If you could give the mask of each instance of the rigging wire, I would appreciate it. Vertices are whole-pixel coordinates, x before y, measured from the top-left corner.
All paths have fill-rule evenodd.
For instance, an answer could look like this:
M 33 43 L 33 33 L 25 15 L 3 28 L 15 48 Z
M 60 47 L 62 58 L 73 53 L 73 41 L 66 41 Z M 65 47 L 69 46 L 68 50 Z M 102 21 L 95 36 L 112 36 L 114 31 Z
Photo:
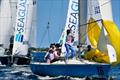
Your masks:
M 48 25 L 50 25 L 49 21 L 47 26 L 48 34 L 48 41 L 50 45 L 51 40 L 50 33 L 50 29 L 49 31 L 50 26 Z
M 49 21 L 53 21 L 51 20 L 52 18 L 51 14 L 52 16 L 52 12 L 53 4 L 54 4 L 52 0 L 50 2 L 49 14 L 48 17 L 49 17 L 48 20 L 49 20 L 47 26 L 48 30 L 48 38 L 47 36 L 48 40 L 49 45 L 50 44 L 52 40 L 51 36 L 51 32 L 50 34 L 51 31 L 50 30 L 51 26 L 50 28 L 50 22 Z
M 109 3 L 110 2 L 112 1 L 110 0 L 106 2 L 99 6 L 103 6 Z
M 92 28 L 81 36 L 81 39 L 85 37 L 83 36 L 86 36 L 88 32 L 89 32 L 98 24 L 96 24 L 92 26 Z M 88 23 L 81 25 L 80 26 L 86 25 L 89 24 L 99 22 L 103 20 L 101 19 Z
M 47 32 L 48 32 L 48 27 L 49 29 L 48 25 L 45 30 L 41 39 L 40 46 L 41 46 L 43 42 Z
M 49 11 L 48 17 L 47 15 L 48 22 L 45 30 L 42 36 L 40 43 L 40 47 L 41 47 L 44 41 L 44 38 L 47 37 L 47 41 L 50 45 L 51 41 L 51 35 L 50 31 L 51 33 L 50 29 L 50 25 L 49 27 L 50 22 L 48 21 L 51 21 L 51 17 L 52 5 L 52 1 L 50 1 L 50 5 L 48 11 L 49 9 L 48 13 Z M 45 41 L 46 41 L 46 40 L 45 39 Z
M 61 5 L 60 5 L 60 9 L 59 9 L 61 11 L 61 13 L 59 13 L 59 16 L 61 16 L 60 19 L 59 19 L 60 21 L 59 22 L 61 22 L 63 18 L 62 16 L 63 16 L 63 13 L 64 11 L 63 11 L 64 9 L 63 9 L 63 5 L 64 3 L 63 3 L 63 0 L 61 0 Z M 58 37 L 59 37 L 58 39 L 60 39 L 61 36 L 64 29 L 63 27 L 64 25 L 63 24 L 59 23 L 59 27 L 58 27 L 59 31 L 58 34 L 59 36 Z M 62 16 L 61 15 L 62 15 Z M 59 41 L 59 40 L 58 40 Z
M 51 40 L 50 33 L 50 29 L 49 31 L 50 26 L 49 25 L 50 23 L 48 21 L 46 28 L 46 30 L 45 30 L 43 35 L 41 39 L 42 39 L 40 43 L 40 47 L 41 46 L 43 42 L 46 35 L 47 33 L 48 35 L 48 39 L 49 45 Z

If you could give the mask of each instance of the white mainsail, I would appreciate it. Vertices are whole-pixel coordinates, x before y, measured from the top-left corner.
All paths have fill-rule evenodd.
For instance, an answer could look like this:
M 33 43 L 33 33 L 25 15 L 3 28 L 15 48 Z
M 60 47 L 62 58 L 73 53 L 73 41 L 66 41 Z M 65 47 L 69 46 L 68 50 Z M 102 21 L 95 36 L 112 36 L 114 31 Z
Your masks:
M 59 40 L 60 45 L 61 44 L 65 44 L 66 37 L 66 33 L 67 29 L 71 29 L 71 31 L 74 37 L 74 45 L 77 45 L 78 43 L 78 0 L 69 0 L 69 3 L 67 17 L 65 27 L 61 36 Z M 64 45 L 62 45 L 62 52 L 66 51 L 65 50 Z
M 9 43 L 10 37 L 12 35 L 11 32 L 11 28 L 12 30 L 11 25 L 11 15 L 10 2 L 9 0 L 0 0 L 0 44 L 3 44 L 4 47 L 7 48 L 9 47 Z
M 18 0 L 10 0 L 10 6 L 11 10 L 10 8 L 11 12 L 11 26 L 12 30 L 11 31 L 13 37 L 15 29 L 16 21 L 16 16 L 17 8 L 17 4 Z
M 111 4 L 111 0 L 95 0 L 97 1 L 93 0 L 88 0 L 88 20 L 90 20 L 91 18 L 96 21 L 93 23 L 96 23 L 99 27 L 101 30 L 99 39 L 97 44 L 97 48 L 101 51 L 107 53 L 108 53 L 109 57 L 110 63 L 115 62 L 116 62 L 117 58 L 116 60 L 117 56 L 116 58 L 116 53 L 114 49 L 110 43 L 111 42 L 108 43 L 109 38 L 108 40 L 107 35 L 108 35 L 106 29 L 105 31 L 104 25 L 102 21 L 105 20 L 109 20 L 113 21 L 112 15 Z M 91 29 L 91 31 L 93 27 L 94 29 L 94 25 Z M 88 22 L 91 23 L 93 22 Z M 95 35 L 95 32 L 94 33 Z
M 27 55 L 28 51 L 29 41 L 30 33 L 32 24 L 32 20 L 33 8 L 33 0 L 18 0 L 17 9 L 17 14 L 16 21 L 15 30 L 14 35 L 15 33 L 14 38 L 13 52 L 12 55 Z

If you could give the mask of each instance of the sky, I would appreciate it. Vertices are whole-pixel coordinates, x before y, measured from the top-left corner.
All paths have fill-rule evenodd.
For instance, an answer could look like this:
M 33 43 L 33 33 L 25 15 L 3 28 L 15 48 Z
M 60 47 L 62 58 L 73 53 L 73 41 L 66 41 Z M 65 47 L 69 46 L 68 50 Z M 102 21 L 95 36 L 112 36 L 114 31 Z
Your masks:
M 49 47 L 49 44 L 52 43 L 57 43 L 63 30 L 65 25 L 67 12 L 69 1 L 70 0 L 37 0 L 37 32 L 36 37 L 37 35 L 36 41 L 37 47 Z M 113 19 L 116 25 L 117 25 L 120 31 L 120 0 L 110 0 L 112 1 L 112 5 Z

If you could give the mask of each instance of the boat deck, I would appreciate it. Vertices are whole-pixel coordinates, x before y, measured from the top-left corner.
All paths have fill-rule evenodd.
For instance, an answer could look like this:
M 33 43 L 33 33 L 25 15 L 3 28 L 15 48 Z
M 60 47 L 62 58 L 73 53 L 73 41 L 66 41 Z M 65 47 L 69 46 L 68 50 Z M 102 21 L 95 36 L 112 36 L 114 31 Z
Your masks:
M 55 65 L 54 64 L 106 64 L 104 63 L 99 63 L 86 60 L 83 59 L 79 60 L 73 59 L 69 59 L 67 62 L 67 63 L 66 62 L 62 60 L 63 61 L 60 60 L 52 63 L 51 64 Z M 31 64 L 48 64 L 49 66 L 50 63 L 42 62 L 34 62 Z

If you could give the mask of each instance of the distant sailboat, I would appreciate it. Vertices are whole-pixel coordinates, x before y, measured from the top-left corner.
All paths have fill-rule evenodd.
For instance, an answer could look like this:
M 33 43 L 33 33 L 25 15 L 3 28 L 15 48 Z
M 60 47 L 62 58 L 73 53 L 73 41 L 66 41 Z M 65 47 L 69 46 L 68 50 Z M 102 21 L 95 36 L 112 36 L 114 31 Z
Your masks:
M 98 75 L 106 77 L 108 77 L 109 69 L 110 71 L 110 66 L 109 64 L 101 63 L 91 62 L 86 60 L 82 60 L 82 61 L 78 59 L 79 60 L 73 59 L 75 60 L 68 60 L 68 61 L 67 65 L 64 61 L 60 61 L 54 62 L 50 64 L 43 62 L 38 62 L 32 61 L 30 65 L 32 72 L 39 75 L 57 76 L 63 75 L 64 76 L 75 76 L 79 77 L 88 76 Z M 76 38 L 75 40 L 77 43 L 76 47 L 78 44 L 81 49 L 79 50 L 82 51 L 80 50 L 85 46 L 83 45 L 90 44 L 93 46 L 91 43 L 90 38 L 89 39 L 86 35 L 87 32 L 86 31 L 87 25 L 92 24 L 92 22 L 90 23 L 88 23 L 87 17 L 89 20 L 87 12 L 88 9 L 87 4 L 91 4 L 92 6 L 92 4 L 97 7 L 98 6 L 100 6 L 99 4 L 95 4 L 95 2 L 98 2 L 98 0 L 97 0 L 94 2 L 92 1 L 94 0 L 87 1 L 89 0 L 69 0 L 69 5 L 68 10 L 67 19 L 66 23 L 65 28 L 59 41 L 59 42 L 63 44 L 65 43 L 66 31 L 68 29 L 72 29 L 73 33 L 75 33 L 75 34 L 74 37 Z M 96 10 L 97 9 L 93 9 L 93 10 L 94 11 L 90 10 L 92 13 L 97 11 Z M 98 12 L 99 8 L 100 7 L 98 7 L 97 12 Z M 97 19 L 95 19 L 95 22 L 97 22 Z M 32 58 L 36 58 L 34 55 Z M 100 17 L 101 20 L 101 18 L 100 16 L 96 16 L 96 17 Z M 80 55 L 80 51 L 79 53 L 76 53 Z M 80 34 L 77 34 L 79 33 L 80 30 Z M 103 31 L 102 29 L 101 33 Z M 78 35 L 76 36 L 75 36 L 76 34 Z M 79 18 L 78 16 L 79 14 Z M 90 8 L 90 5 L 89 6 Z M 81 26 L 78 26 L 79 25 Z M 93 37 L 92 38 L 93 40 Z
M 0 45 L 3 45 L 1 46 L 0 47 L 2 48 L 0 52 L 1 52 L 0 55 L 0 60 L 3 65 L 5 61 L 5 64 L 9 63 L 8 62 L 6 57 L 10 57 L 7 55 L 5 55 L 5 48 L 9 48 L 9 43 L 10 37 L 12 34 L 11 30 L 12 32 L 11 24 L 12 21 L 11 18 L 12 13 L 11 15 L 10 1 L 8 0 L 1 0 L 0 3 Z
M 31 46 L 34 46 L 31 44 L 35 44 L 32 40 L 35 39 L 34 32 L 35 34 L 35 24 L 36 23 L 32 24 L 33 18 L 36 19 L 34 18 L 36 14 L 34 13 L 33 12 L 36 7 L 35 8 L 36 4 L 36 1 L 34 0 L 25 0 L 23 1 L 19 0 L 18 3 L 17 8 L 18 6 L 17 12 L 16 23 L 14 37 L 15 35 L 14 40 L 13 51 L 12 53 L 13 57 L 17 57 L 18 58 L 17 61 L 18 64 L 29 64 L 30 62 L 30 58 L 28 54 L 31 54 L 28 52 L 28 48 Z M 33 31 L 33 33 L 31 36 L 31 31 Z M 33 38 L 33 39 L 31 38 L 32 36 Z M 31 43 L 32 42 L 34 43 Z
M 11 26 L 10 25 L 8 26 L 12 29 L 8 29 L 13 33 L 11 34 L 15 36 L 14 37 L 13 41 L 14 41 L 13 45 L 13 49 L 12 53 L 10 53 L 12 52 L 8 53 L 13 55 L 9 55 L 7 56 L 11 56 L 13 57 L 11 58 L 8 57 L 8 61 L 7 62 L 3 62 L 5 61 L 3 60 L 2 59 L 3 63 L 8 64 L 10 60 L 11 61 L 14 62 L 14 63 L 22 65 L 23 64 L 29 64 L 30 60 L 30 59 L 31 58 L 27 57 L 28 53 L 28 49 L 29 47 L 34 45 L 35 46 L 34 42 L 33 41 L 35 38 L 34 33 L 35 33 L 34 29 L 35 31 L 35 22 L 33 25 L 32 20 L 33 22 L 33 18 L 36 14 L 33 13 L 33 10 L 35 10 L 36 3 L 35 0 L 24 0 L 20 1 L 22 0 L 14 1 L 16 0 L 11 0 L 11 4 L 9 0 L 5 0 L 6 1 L 10 4 L 9 9 L 11 13 L 10 20 L 11 18 L 10 22 Z M 8 37 L 9 39 L 6 39 L 8 42 L 10 38 L 11 36 Z M 33 32 L 32 36 L 31 33 L 30 35 L 31 31 L 33 31 Z M 6 30 L 4 33 L 8 34 Z M 5 12 L 5 13 L 7 12 L 3 11 L 1 12 Z M 2 4 L 1 7 L 3 7 Z M 4 2 L 4 0 L 2 1 Z M 16 22 L 15 20 L 16 18 Z M 6 19 L 5 21 L 7 21 Z M 15 27 L 15 31 L 14 29 Z M 3 39 L 2 41 L 4 41 Z M 15 12 L 16 11 L 18 12 Z M 35 18 L 34 19 L 35 21 Z M 33 26 L 34 25 L 34 28 Z M 34 43 L 31 43 L 32 42 Z

